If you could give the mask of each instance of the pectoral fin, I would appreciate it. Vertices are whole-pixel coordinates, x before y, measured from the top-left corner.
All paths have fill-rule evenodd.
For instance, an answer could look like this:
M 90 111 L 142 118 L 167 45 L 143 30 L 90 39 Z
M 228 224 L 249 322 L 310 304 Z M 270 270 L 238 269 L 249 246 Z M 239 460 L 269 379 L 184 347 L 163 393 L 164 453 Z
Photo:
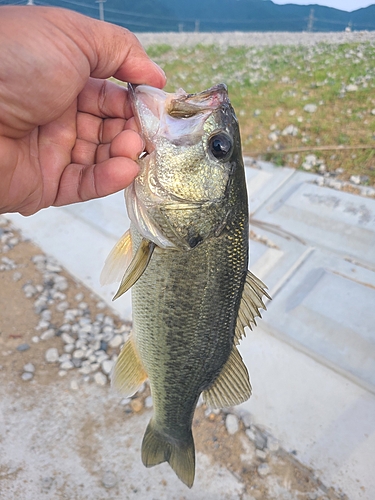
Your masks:
M 137 352 L 134 342 L 133 334 L 131 334 L 129 338 L 125 343 L 121 351 L 115 366 L 111 375 L 111 380 L 112 386 L 125 396 L 127 397 L 134 394 L 148 377 Z
M 100 282 L 102 286 L 105 285 L 120 281 L 123 275 L 124 270 L 128 267 L 132 259 L 132 241 L 129 229 L 120 239 L 113 248 L 107 258 L 100 276 Z
M 202 393 L 204 401 L 210 408 L 222 408 L 237 405 L 247 400 L 251 394 L 251 387 L 249 379 L 249 374 L 240 354 L 235 346 L 233 346 L 231 353 L 221 372 L 211 387 Z
M 119 288 L 112 300 L 114 301 L 132 287 L 141 276 L 147 267 L 155 247 L 155 243 L 143 238 L 134 256 L 123 277 Z
M 235 337 L 234 341 L 237 346 L 240 342 L 241 338 L 245 336 L 245 327 L 248 326 L 252 329 L 252 323 L 256 325 L 256 317 L 261 317 L 260 308 L 267 309 L 263 301 L 263 296 L 264 296 L 271 300 L 271 298 L 266 290 L 266 285 L 258 278 L 249 271 L 247 271 L 246 279 L 241 301 L 236 325 L 235 332 Z

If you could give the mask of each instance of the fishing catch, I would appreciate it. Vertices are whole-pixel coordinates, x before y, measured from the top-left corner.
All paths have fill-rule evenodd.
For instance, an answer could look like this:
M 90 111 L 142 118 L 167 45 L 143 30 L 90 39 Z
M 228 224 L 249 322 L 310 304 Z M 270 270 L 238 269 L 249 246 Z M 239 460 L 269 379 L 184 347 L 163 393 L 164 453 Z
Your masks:
M 174 94 L 143 85 L 129 87 L 134 113 L 146 143 L 146 153 L 139 159 L 140 173 L 133 183 L 124 191 L 131 227 L 114 248 L 106 261 L 102 275 L 102 283 L 113 282 L 120 272 L 121 283 L 115 299 L 132 286 L 133 332 L 122 349 L 112 375 L 113 386 L 129 397 L 149 378 L 154 408 L 154 414 L 146 430 L 142 444 L 142 461 L 147 468 L 167 461 L 181 480 L 189 487 L 193 485 L 195 470 L 195 451 L 191 427 L 195 408 L 200 394 L 210 408 L 220 408 L 236 405 L 250 398 L 251 388 L 248 372 L 237 348 L 247 326 L 251 327 L 264 305 L 265 285 L 248 270 L 248 204 L 238 122 L 229 100 L 226 85 L 220 84 L 200 93 L 188 94 L 181 90 Z

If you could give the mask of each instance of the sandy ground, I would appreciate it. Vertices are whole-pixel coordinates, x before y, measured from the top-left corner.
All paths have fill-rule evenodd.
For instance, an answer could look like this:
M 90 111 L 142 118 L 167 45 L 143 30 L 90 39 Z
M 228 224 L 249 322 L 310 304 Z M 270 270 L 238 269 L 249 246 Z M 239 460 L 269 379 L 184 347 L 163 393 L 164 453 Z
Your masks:
M 101 388 L 74 368 L 64 378 L 58 375 L 58 365 L 45 362 L 45 352 L 50 347 L 57 347 L 63 353 L 63 342 L 58 336 L 36 343 L 32 342 L 40 318 L 34 311 L 32 298 L 26 298 L 22 287 L 27 283 L 42 284 L 42 276 L 30 258 L 43 252 L 31 243 L 23 240 L 11 226 L 3 222 L 0 233 L 16 238 L 14 246 L 0 244 L 0 266 L 2 257 L 14 261 L 16 268 L 0 270 L 0 498 L 21 500 L 52 499 L 179 499 L 239 499 L 246 500 L 263 499 L 334 500 L 348 498 L 321 482 L 314 472 L 301 465 L 293 455 L 282 450 L 258 449 L 254 441 L 246 433 L 244 422 L 240 421 L 239 431 L 232 435 L 228 434 L 225 423 L 226 413 L 209 414 L 204 406 L 198 407 L 194 420 L 194 432 L 197 454 L 196 482 L 190 491 L 176 477 L 167 464 L 150 469 L 143 468 L 140 456 L 141 439 L 153 409 L 145 409 L 144 400 L 149 394 L 148 387 L 134 397 L 130 404 L 121 405 L 121 397 L 110 389 L 109 384 Z M 73 302 L 76 293 L 83 293 L 93 318 L 99 311 L 113 316 L 117 325 L 121 322 L 110 309 L 98 308 L 99 299 L 64 271 L 60 272 L 68 279 L 69 287 L 66 292 L 68 300 Z M 36 367 L 32 381 L 21 380 L 25 363 L 31 363 Z M 63 322 L 63 314 L 51 303 L 52 322 L 57 328 Z M 30 348 L 20 352 L 16 348 L 26 343 Z

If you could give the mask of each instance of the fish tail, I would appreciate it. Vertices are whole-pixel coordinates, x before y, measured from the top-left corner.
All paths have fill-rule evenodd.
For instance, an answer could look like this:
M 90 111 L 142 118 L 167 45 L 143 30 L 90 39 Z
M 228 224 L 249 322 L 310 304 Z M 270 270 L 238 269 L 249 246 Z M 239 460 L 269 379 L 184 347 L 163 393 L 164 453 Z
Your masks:
M 180 440 L 162 433 L 155 429 L 152 419 L 148 425 L 142 443 L 142 462 L 147 467 L 151 467 L 167 461 L 181 481 L 191 488 L 194 482 L 195 470 L 195 451 L 194 442 L 191 430 L 188 433 L 185 439 Z

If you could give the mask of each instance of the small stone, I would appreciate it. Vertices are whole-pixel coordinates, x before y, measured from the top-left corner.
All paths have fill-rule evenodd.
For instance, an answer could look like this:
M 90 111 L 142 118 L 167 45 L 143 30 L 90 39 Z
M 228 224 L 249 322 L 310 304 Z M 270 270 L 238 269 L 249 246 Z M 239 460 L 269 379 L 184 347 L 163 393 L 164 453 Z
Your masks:
M 260 432 L 256 432 L 255 434 L 255 438 L 254 442 L 257 449 L 263 450 L 266 446 L 266 438 Z
M 70 361 L 71 359 L 71 355 L 69 353 L 66 353 L 62 354 L 59 358 L 59 362 L 62 363 L 67 362 L 65 361 Z
M 53 329 L 48 329 L 40 335 L 41 340 L 48 340 L 54 337 L 55 335 L 55 330 Z
M 226 426 L 227 431 L 230 435 L 234 435 L 239 429 L 239 422 L 237 416 L 232 414 L 228 414 L 226 418 L 225 424 Z
M 25 343 L 23 343 L 16 347 L 17 351 L 22 352 L 26 351 L 31 348 L 30 347 L 29 344 Z
M 106 306 L 105 302 L 101 301 L 97 303 L 96 306 L 99 309 L 104 309 Z
M 67 371 L 65 370 L 59 370 L 58 373 L 59 376 L 62 377 L 67 375 Z
M 71 360 L 75 368 L 80 368 L 82 364 L 82 359 L 76 358 L 74 358 Z
M 88 374 L 92 373 L 92 368 L 90 364 L 86 365 L 82 365 L 82 366 L 79 370 L 80 373 L 84 375 L 90 375 Z
M 252 430 L 248 429 L 247 428 L 246 433 L 247 437 L 252 441 L 254 442 L 255 440 L 255 434 Z
M 79 389 L 79 386 L 77 381 L 76 380 L 73 380 L 70 382 L 70 386 L 71 390 L 76 391 Z
M 265 451 L 257 449 L 256 451 L 256 455 L 259 459 L 264 460 L 266 459 L 267 455 Z
M 75 345 L 73 343 L 71 344 L 66 344 L 64 347 L 64 351 L 67 353 L 73 353 L 71 352 L 75 349 Z
M 100 341 L 99 350 L 103 350 L 102 351 L 106 352 L 108 348 L 108 342 L 106 342 L 102 340 Z
M 23 381 L 28 381 L 32 380 L 33 377 L 33 373 L 28 372 L 24 372 L 21 377 Z
M 152 396 L 148 396 L 148 398 L 147 396 L 144 402 L 145 408 L 149 409 L 153 407 L 153 405 Z
M 37 336 L 33 336 L 32 339 L 31 339 L 33 343 L 38 343 L 40 340 L 41 339 Z
M 46 362 L 50 363 L 54 363 L 58 361 L 59 357 L 58 349 L 53 347 L 46 350 L 45 357 Z
M 30 298 L 37 293 L 37 292 L 36 288 L 32 285 L 30 284 L 26 284 L 23 288 L 24 293 L 27 298 Z
M 375 108 L 371 110 L 371 114 L 374 115 L 375 115 Z
M 136 413 L 140 412 L 143 408 L 143 405 L 141 400 L 137 398 L 131 401 L 130 405 L 133 411 Z
M 70 335 L 67 333 L 65 332 L 61 334 L 61 338 L 65 344 L 73 344 L 75 343 L 75 339 Z
M 25 372 L 34 373 L 35 371 L 35 367 L 32 363 L 28 363 L 24 365 L 23 369 Z
M 81 291 L 79 294 L 78 292 L 75 296 L 75 300 L 78 302 L 80 302 L 84 299 L 84 295 Z
M 350 181 L 355 184 L 358 185 L 361 183 L 361 179 L 359 175 L 353 175 L 350 177 Z
M 81 359 L 85 357 L 85 353 L 82 349 L 78 349 L 74 351 L 72 355 L 74 359 Z
M 56 305 L 56 310 L 60 312 L 65 312 L 69 307 L 69 303 L 67 301 L 63 301 Z
M 289 135 L 294 137 L 297 136 L 299 131 L 298 128 L 293 125 L 289 125 L 282 131 L 282 135 L 285 136 Z
M 111 471 L 106 471 L 103 476 L 102 479 L 102 483 L 104 487 L 108 489 L 112 488 L 117 485 L 118 480 L 115 474 Z
M 15 282 L 19 281 L 22 277 L 22 273 L 19 272 L 19 271 L 15 271 L 17 272 L 14 272 L 12 278 L 14 282 Z
M 120 346 L 123 342 L 123 338 L 122 335 L 115 335 L 109 342 L 109 346 L 112 348 L 116 348 Z
M 114 364 L 112 360 L 104 360 L 102 363 L 102 369 L 105 374 L 108 375 L 111 373 L 113 367 L 113 363 Z
M 278 134 L 276 132 L 272 132 L 268 135 L 268 139 L 274 142 L 276 142 L 278 139 Z
M 304 109 L 305 112 L 312 113 L 316 112 L 317 108 L 317 105 L 313 104 L 306 104 L 303 109 Z
M 120 402 L 121 405 L 124 406 L 125 406 L 131 403 L 132 399 L 131 401 L 131 398 L 123 398 Z
M 62 271 L 62 268 L 56 264 L 51 262 L 48 262 L 45 267 L 46 271 L 56 273 L 58 273 Z
M 66 361 L 64 362 L 60 365 L 60 369 L 63 370 L 70 370 L 74 368 L 74 364 L 70 361 Z
M 105 386 L 107 383 L 107 378 L 103 373 L 99 372 L 97 372 L 96 374 L 95 372 L 94 379 L 95 383 L 100 386 Z
M 358 90 L 358 86 L 355 84 L 348 84 L 350 85 L 346 86 L 345 90 L 348 92 L 356 92 Z
M 270 472 L 270 468 L 268 464 L 267 463 L 263 463 L 259 465 L 257 469 L 259 475 L 263 477 L 269 474 Z
M 275 452 L 279 450 L 279 444 L 278 440 L 271 436 L 268 436 L 267 439 L 267 449 L 273 452 Z
M 241 419 L 246 429 L 247 429 L 251 426 L 252 422 L 252 418 L 250 413 L 248 412 L 244 412 L 246 413 L 241 414 Z

